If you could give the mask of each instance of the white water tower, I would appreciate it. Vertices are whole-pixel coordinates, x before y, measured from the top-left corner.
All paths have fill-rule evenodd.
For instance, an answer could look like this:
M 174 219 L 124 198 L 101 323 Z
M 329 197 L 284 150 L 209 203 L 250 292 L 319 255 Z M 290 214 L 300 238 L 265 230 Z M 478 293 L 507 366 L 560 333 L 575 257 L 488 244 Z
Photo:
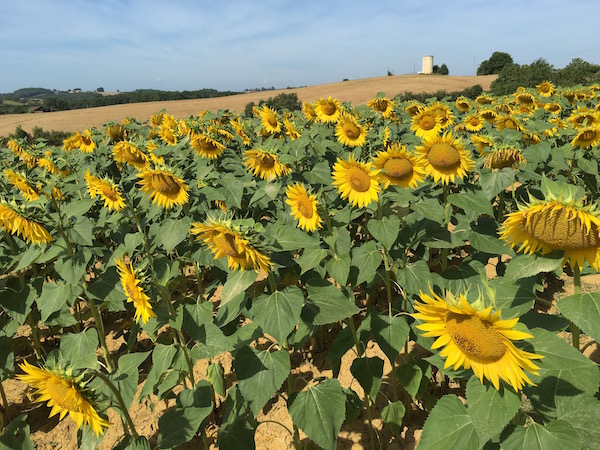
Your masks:
M 423 74 L 433 74 L 433 57 L 434 56 L 431 55 L 427 56 L 423 56 L 422 61 L 422 71 L 418 73 Z

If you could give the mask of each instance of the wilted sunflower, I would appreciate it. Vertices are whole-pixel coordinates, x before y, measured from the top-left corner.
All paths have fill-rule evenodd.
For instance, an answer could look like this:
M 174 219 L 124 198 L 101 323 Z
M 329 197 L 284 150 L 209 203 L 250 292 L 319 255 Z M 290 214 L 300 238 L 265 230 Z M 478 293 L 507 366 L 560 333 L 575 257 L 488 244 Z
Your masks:
M 124 200 L 116 185 L 110 180 L 92 176 L 88 170 L 84 176 L 86 182 L 88 187 L 88 191 L 91 198 L 98 196 L 104 201 L 104 206 L 111 210 L 118 211 L 122 210 L 125 206 Z
M 468 303 L 466 298 L 462 293 L 457 300 L 451 293 L 447 292 L 448 302 L 432 291 L 432 296 L 420 292 L 421 302 L 416 303 L 413 317 L 421 321 L 417 328 L 424 331 L 423 336 L 437 338 L 432 346 L 432 350 L 444 347 L 438 354 L 445 359 L 444 368 L 452 367 L 455 371 L 461 367 L 472 369 L 474 374 L 483 383 L 484 377 L 490 381 L 496 389 L 500 390 L 500 379 L 510 384 L 515 391 L 521 390 L 526 384 L 535 385 L 526 374 L 525 370 L 535 375 L 539 375 L 537 366 L 531 360 L 544 358 L 542 356 L 516 348 L 513 342 L 534 337 L 530 333 L 515 330 L 518 319 L 501 320 L 501 311 L 492 312 L 492 307 L 477 309 Z
M 515 101 L 521 105 L 532 106 L 534 106 L 536 100 L 534 95 L 529 92 L 523 91 L 525 92 L 520 92 L 515 94 Z
M 104 433 L 104 428 L 112 425 L 105 419 L 100 417 L 95 407 L 94 393 L 86 388 L 81 379 L 73 376 L 70 370 L 65 371 L 52 368 L 38 368 L 25 361 L 18 366 L 26 373 L 17 375 L 18 379 L 25 382 L 35 389 L 34 395 L 38 395 L 37 402 L 47 402 L 48 406 L 52 408 L 49 417 L 59 414 L 59 419 L 63 419 L 67 413 L 76 424 L 78 428 L 88 425 L 96 437 Z
M 574 128 L 579 130 L 585 127 L 597 126 L 600 125 L 600 119 L 597 111 L 589 108 L 582 108 L 578 107 L 576 110 L 571 113 L 567 120 L 571 125 Z
M 5 169 L 4 173 L 9 182 L 18 189 L 26 200 L 30 202 L 34 201 L 40 198 L 38 190 L 29 182 L 24 174 L 15 172 L 9 169 Z
M 581 269 L 586 260 L 596 271 L 600 271 L 600 212 L 595 204 L 584 207 L 580 195 L 568 192 L 566 188 L 558 193 L 545 190 L 545 200 L 539 200 L 530 196 L 529 204 L 519 205 L 519 210 L 508 215 L 500 230 L 500 237 L 509 243 L 512 248 L 520 244 L 519 250 L 531 254 L 540 251 L 543 255 L 556 250 L 564 251 L 563 265 L 568 261 L 571 266 L 577 264 Z
M 7 144 L 7 146 L 11 151 L 14 155 L 19 156 L 24 152 L 26 151 L 22 145 L 17 141 L 14 139 L 10 139 Z
M 458 110 L 463 113 L 467 112 L 471 107 L 471 104 L 468 98 L 460 96 L 455 102 L 455 104 Z
M 315 195 L 309 193 L 303 185 L 298 182 L 286 189 L 286 202 L 291 208 L 293 218 L 298 220 L 298 227 L 306 231 L 314 231 L 319 228 L 321 228 L 321 219 L 317 211 L 318 203 Z
M 444 103 L 438 101 L 429 105 L 428 109 L 432 111 L 440 118 L 442 131 L 454 124 L 454 115 L 450 107 Z
M 471 114 L 466 116 L 463 122 L 465 127 L 466 131 L 472 132 L 476 132 L 480 131 L 483 127 L 484 123 L 484 119 L 483 119 L 477 114 Z
M 191 128 L 189 124 L 186 120 L 181 119 L 181 120 L 177 122 L 177 133 L 181 136 L 190 136 L 191 132 Z
M 198 240 L 202 240 L 210 249 L 216 259 L 227 257 L 228 263 L 228 267 L 234 271 L 238 269 L 243 270 L 252 268 L 257 272 L 262 270 L 268 273 L 272 270 L 273 263 L 271 262 L 270 258 L 261 252 L 254 236 L 249 229 L 245 229 L 232 225 L 231 221 L 221 220 L 215 220 L 209 217 L 209 223 L 192 222 L 191 234 L 198 236 Z
M 216 140 L 209 136 L 205 134 L 193 133 L 190 141 L 190 145 L 195 152 L 203 158 L 211 159 L 215 159 L 219 157 L 225 150 L 225 146 Z
M 378 97 L 371 100 L 366 104 L 375 111 L 381 114 L 382 118 L 387 119 L 391 119 L 395 117 L 394 107 L 392 101 L 385 97 Z
M 499 112 L 507 114 L 512 114 L 514 113 L 514 109 L 512 105 L 511 104 L 506 102 L 503 102 L 498 104 L 494 105 L 494 109 Z
M 50 234 L 43 225 L 25 217 L 8 204 L 0 201 L 0 224 L 4 229 L 14 235 L 17 234 L 21 236 L 27 243 L 31 242 L 38 245 L 42 243 L 47 243 L 53 240 Z
M 494 169 L 500 169 L 510 167 L 517 169 L 520 164 L 526 162 L 525 158 L 523 157 L 520 149 L 509 147 L 501 147 L 489 154 L 483 167 Z
M 241 138 L 244 145 L 249 146 L 250 146 L 252 141 L 250 137 L 244 128 L 244 126 L 242 122 L 239 117 L 235 120 L 231 119 L 230 123 L 232 127 L 240 138 Z
M 352 205 L 361 207 L 367 206 L 373 201 L 378 201 L 378 194 L 382 191 L 377 180 L 377 176 L 380 171 L 372 168 L 372 163 L 366 162 L 356 161 L 354 155 L 350 154 L 349 159 L 345 160 L 338 158 L 333 168 L 333 184 L 338 190 L 342 199 L 348 199 Z
M 456 178 L 462 179 L 474 167 L 474 163 L 469 152 L 464 147 L 461 140 L 453 137 L 451 133 L 447 133 L 442 136 L 435 136 L 429 139 L 424 140 L 423 146 L 418 146 L 415 150 L 422 155 L 425 161 L 425 168 L 427 175 L 433 177 L 436 183 L 441 180 L 442 184 L 447 184 L 451 181 L 454 182 Z
M 150 198 L 162 208 L 169 209 L 176 205 L 182 205 L 187 203 L 189 196 L 188 194 L 189 188 L 183 179 L 173 174 L 169 169 L 163 168 L 157 168 L 159 169 L 145 170 L 137 174 L 140 179 L 140 183 L 142 191 L 151 197 Z
M 405 111 L 410 115 L 408 116 L 414 117 L 418 114 L 425 109 L 424 105 L 419 102 L 415 100 L 411 100 L 405 108 Z
M 545 97 L 551 97 L 555 90 L 555 86 L 549 81 L 545 81 L 535 86 L 540 96 Z
M 426 174 L 424 161 L 407 151 L 405 146 L 398 143 L 392 143 L 390 147 L 387 151 L 380 151 L 373 160 L 373 164 L 375 168 L 380 170 L 377 176 L 379 181 L 386 190 L 391 185 L 396 185 L 405 188 L 416 188 L 419 182 L 423 182 Z
M 348 114 L 343 114 L 337 122 L 335 133 L 339 142 L 347 146 L 354 147 L 365 145 L 367 133 L 365 128 L 361 125 L 358 122 L 354 117 Z
M 471 141 L 475 147 L 480 156 L 488 155 L 495 145 L 493 140 L 487 136 L 475 135 L 471 135 Z
M 494 102 L 494 98 L 490 96 L 484 95 L 478 95 L 480 96 L 476 97 L 475 102 L 481 105 L 489 105 L 493 103 Z
M 261 122 L 264 130 L 269 134 L 273 134 L 281 132 L 282 125 L 279 119 L 276 111 L 272 109 L 265 105 L 264 104 L 259 114 Z
M 497 118 L 495 122 L 495 126 L 497 130 L 502 131 L 505 129 L 510 129 L 519 131 L 523 132 L 524 130 L 523 126 L 518 122 L 518 120 L 510 115 L 505 115 Z
M 600 127 L 596 126 L 597 127 L 587 127 L 579 129 L 579 132 L 571 142 L 571 146 L 587 149 L 596 146 L 600 143 Z
M 498 112 L 496 110 L 489 108 L 485 108 L 487 109 L 482 109 L 479 113 L 480 117 L 481 117 L 489 123 L 494 123 L 496 120 L 498 116 Z
M 122 287 L 127 297 L 127 301 L 134 304 L 135 312 L 134 317 L 137 324 L 141 318 L 143 324 L 147 323 L 150 317 L 156 317 L 148 296 L 145 292 L 141 285 L 143 281 L 140 276 L 139 271 L 134 269 L 131 262 L 127 265 L 121 258 L 115 260 L 117 270 L 119 274 Z
M 330 96 L 326 99 L 321 98 L 317 100 L 315 107 L 315 111 L 317 115 L 318 120 L 325 123 L 332 123 L 337 122 L 340 117 L 341 113 L 341 109 L 340 104 L 338 99 L 332 99 Z
M 574 91 L 570 90 L 567 90 L 562 92 L 562 96 L 568 100 L 571 105 L 573 105 L 575 101 L 576 97 L 576 93 Z
M 254 150 L 248 150 L 244 152 L 244 164 L 248 170 L 254 173 L 254 176 L 258 176 L 262 179 L 267 180 L 275 179 L 283 175 L 287 175 L 291 172 L 291 168 L 288 166 L 280 163 L 276 154 L 264 149 L 256 149 Z
M 132 165 L 139 170 L 143 170 L 149 168 L 149 157 L 133 143 L 128 141 L 121 141 L 114 145 L 112 152 L 114 160 L 119 163 Z
M 434 112 L 427 108 L 422 110 L 413 116 L 410 129 L 419 137 L 425 139 L 431 136 L 437 136 L 442 129 L 441 118 Z

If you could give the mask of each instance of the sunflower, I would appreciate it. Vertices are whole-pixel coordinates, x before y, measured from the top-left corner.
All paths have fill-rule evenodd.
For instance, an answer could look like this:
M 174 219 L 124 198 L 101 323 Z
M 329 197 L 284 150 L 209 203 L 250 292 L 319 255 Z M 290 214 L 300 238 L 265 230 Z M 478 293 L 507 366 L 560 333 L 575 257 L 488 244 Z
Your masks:
M 272 180 L 284 175 L 291 173 L 291 168 L 288 166 L 280 163 L 276 154 L 264 149 L 256 149 L 254 150 L 248 150 L 244 152 L 245 157 L 243 162 L 248 170 L 254 173 L 254 176 L 258 176 L 262 179 L 267 180 Z
M 573 128 L 577 129 L 581 129 L 585 127 L 598 126 L 600 123 L 598 112 L 592 109 L 586 108 L 582 108 L 578 107 L 567 119 Z
M 178 121 L 177 124 L 177 133 L 181 136 L 190 136 L 191 132 L 191 128 L 187 121 L 182 119 L 182 120 Z
M 24 174 L 15 172 L 9 169 L 5 169 L 4 173 L 9 182 L 20 191 L 23 196 L 27 201 L 32 202 L 40 198 L 38 190 L 29 182 Z
M 204 134 L 193 133 L 190 141 L 190 145 L 195 152 L 203 158 L 210 159 L 215 159 L 222 155 L 225 149 L 225 146 L 219 142 L 208 135 Z
M 131 262 L 127 265 L 120 257 L 115 262 L 119 274 L 122 287 L 127 297 L 127 301 L 133 304 L 136 310 L 134 318 L 138 324 L 141 317 L 143 325 L 147 323 L 150 317 L 156 317 L 148 296 L 145 292 L 141 285 L 143 281 L 140 276 L 139 271 L 134 269 Z
M 418 114 L 425 109 L 423 105 L 417 101 L 415 100 L 411 100 L 405 108 L 405 111 L 410 115 L 408 116 L 414 117 Z
M 210 249 L 216 259 L 227 257 L 228 263 L 228 267 L 234 271 L 238 269 L 243 270 L 252 268 L 257 272 L 261 270 L 269 273 L 272 269 L 273 264 L 268 256 L 267 256 L 260 251 L 253 235 L 248 229 L 232 225 L 231 221 L 219 220 L 214 220 L 209 217 L 209 223 L 192 222 L 191 234 L 198 236 L 198 240 L 202 240 Z
M 250 137 L 244 128 L 243 124 L 239 117 L 235 120 L 231 120 L 230 123 L 232 127 L 240 138 L 241 138 L 244 145 L 249 146 L 250 146 L 252 141 Z
M 4 229 L 12 234 L 19 234 L 27 243 L 31 242 L 38 245 L 42 243 L 47 243 L 54 240 L 44 226 L 39 223 L 25 217 L 8 204 L 0 201 L 0 224 Z
M 416 151 L 420 153 L 425 160 L 425 168 L 427 175 L 432 176 L 435 182 L 441 180 L 442 184 L 447 184 L 451 181 L 454 182 L 456 178 L 462 179 L 474 167 L 474 163 L 469 153 L 464 147 L 461 140 L 453 137 L 451 133 L 447 133 L 442 136 L 435 136 L 432 138 L 424 140 L 423 145 L 416 147 Z
M 442 129 L 441 118 L 435 113 L 429 109 L 423 109 L 412 118 L 411 129 L 417 136 L 424 139 L 430 136 L 437 136 Z
M 291 114 L 290 116 L 289 114 L 284 116 L 283 121 L 284 126 L 286 135 L 290 136 L 290 139 L 293 140 L 297 139 L 301 137 L 301 133 L 298 130 L 294 124 L 291 119 Z
M 460 96 L 455 102 L 455 104 L 458 110 L 463 113 L 468 112 L 471 107 L 470 101 L 466 97 Z
M 520 92 L 516 94 L 515 95 L 515 101 L 521 105 L 530 106 L 534 106 L 536 101 L 536 99 L 534 95 L 529 92 L 523 91 L 525 92 Z
M 451 110 L 449 106 L 443 103 L 438 101 L 431 104 L 428 109 L 434 112 L 441 119 L 441 123 L 442 131 L 454 124 L 454 115 Z
M 121 141 L 114 145 L 112 152 L 114 160 L 119 163 L 132 165 L 139 170 L 146 170 L 149 166 L 149 157 L 133 143 L 128 141 Z
M 159 131 L 158 135 L 163 141 L 167 143 L 168 146 L 174 146 L 176 145 L 178 140 L 177 137 L 174 132 L 174 129 L 163 125 L 159 127 Z
M 172 129 L 176 128 L 177 124 L 177 120 L 171 115 L 167 114 L 163 114 L 162 119 L 160 125 L 167 128 Z
M 487 158 L 484 167 L 494 169 L 500 169 L 510 167 L 517 169 L 520 163 L 525 163 L 526 161 L 520 149 L 509 147 L 504 147 L 498 149 L 490 154 Z
M 556 115 L 560 113 L 562 109 L 561 105 L 558 103 L 549 103 L 543 106 L 549 112 Z
M 424 161 L 407 151 L 405 146 L 398 143 L 393 143 L 387 151 L 379 151 L 373 161 L 374 168 L 381 170 L 378 174 L 378 180 L 386 190 L 391 185 L 397 185 L 406 188 L 416 188 L 419 182 L 423 182 L 426 174 Z
M 145 170 L 138 174 L 142 191 L 150 196 L 150 198 L 162 208 L 169 209 L 176 205 L 184 205 L 188 200 L 189 196 L 188 194 L 189 188 L 183 179 L 173 174 L 169 169 L 164 168 Z
M 106 126 L 105 132 L 109 139 L 113 142 L 118 142 L 124 140 L 126 132 L 125 127 L 121 124 L 117 123 L 113 123 Z
M 88 187 L 88 191 L 91 198 L 98 196 L 104 201 L 104 206 L 111 210 L 118 211 L 122 210 L 125 206 L 124 200 L 116 185 L 110 180 L 92 176 L 88 170 L 84 176 L 86 182 Z
M 511 104 L 502 102 L 496 105 L 494 105 L 494 110 L 495 110 L 502 113 L 509 114 L 513 114 L 514 110 L 514 109 Z
M 475 135 L 471 135 L 471 142 L 475 147 L 480 156 L 488 155 L 495 145 L 493 140 L 487 136 Z
M 377 176 L 380 171 L 372 168 L 372 163 L 356 161 L 354 155 L 350 154 L 349 160 L 345 160 L 338 158 L 333 168 L 333 184 L 339 191 L 342 199 L 348 199 L 354 206 L 358 205 L 360 207 L 367 206 L 373 201 L 378 201 L 378 195 L 381 190 L 377 180 Z
M 110 427 L 110 423 L 99 415 L 95 408 L 94 394 L 91 390 L 87 389 L 81 379 L 73 376 L 70 370 L 65 371 L 56 369 L 38 368 L 25 361 L 18 366 L 25 373 L 17 375 L 18 379 L 25 382 L 35 389 L 35 394 L 39 396 L 36 402 L 46 402 L 51 409 L 50 418 L 59 413 L 59 419 L 63 419 L 67 413 L 76 424 L 78 428 L 88 425 L 96 437 L 104 433 L 104 427 Z
M 77 143 L 77 148 L 82 152 L 87 153 L 91 153 L 98 147 L 92 138 L 91 132 L 88 128 L 82 134 L 78 134 L 79 139 Z
M 339 142 L 347 146 L 352 147 L 363 146 L 366 141 L 367 132 L 363 126 L 359 124 L 357 120 L 352 116 L 344 113 L 337 122 L 335 133 Z
M 600 143 L 600 127 L 589 127 L 581 128 L 578 133 L 575 137 L 571 142 L 571 146 L 587 149 L 596 146 Z
M 149 123 L 151 127 L 158 127 L 162 124 L 163 118 L 165 114 L 164 112 L 159 112 L 152 115 L 149 119 Z
M 308 193 L 305 187 L 302 184 L 296 183 L 292 186 L 288 186 L 286 190 L 286 203 L 291 207 L 293 219 L 298 219 L 298 227 L 306 231 L 314 231 L 319 228 L 321 228 L 321 219 L 317 211 L 318 202 L 315 195 Z
M 471 114 L 466 116 L 463 122 L 465 127 L 466 131 L 472 132 L 476 132 L 480 131 L 483 127 L 484 123 L 484 119 L 483 119 L 477 114 Z
M 545 97 L 551 97 L 555 90 L 555 86 L 549 81 L 545 81 L 535 86 L 540 96 Z
M 484 95 L 478 95 L 480 96 L 476 97 L 475 102 L 481 105 L 489 105 L 493 103 L 494 102 L 494 98 L 490 96 Z
M 385 97 L 378 97 L 371 100 L 366 104 L 375 111 L 381 114 L 382 118 L 387 119 L 394 119 L 395 115 L 394 109 L 392 101 Z
M 417 328 L 424 331 L 423 336 L 436 338 L 432 346 L 432 350 L 444 347 L 438 354 L 445 359 L 444 369 L 451 367 L 455 370 L 461 367 L 472 369 L 474 374 L 483 384 L 483 378 L 488 379 L 498 391 L 502 380 L 511 385 L 518 393 L 526 384 L 535 385 L 526 374 L 525 370 L 535 375 L 539 375 L 537 366 L 531 360 L 544 358 L 543 356 L 518 349 L 513 342 L 534 337 L 530 333 L 515 330 L 518 318 L 501 320 L 501 311 L 492 312 L 492 307 L 477 309 L 467 302 L 466 296 L 461 293 L 458 300 L 447 291 L 447 301 L 432 291 L 432 296 L 420 292 L 421 302 L 416 303 L 413 317 L 421 321 Z
M 512 248 L 520 244 L 519 250 L 531 254 L 540 251 L 543 255 L 556 250 L 564 251 L 563 265 L 567 260 L 572 267 L 576 263 L 581 269 L 586 260 L 596 271 L 600 271 L 600 212 L 595 204 L 584 207 L 580 196 L 571 192 L 567 195 L 546 190 L 545 200 L 539 200 L 530 196 L 529 204 L 519 205 L 519 210 L 508 215 L 500 230 L 500 237 L 509 243 Z
M 576 94 L 574 91 L 568 90 L 569 91 L 564 91 L 562 94 L 562 96 L 566 98 L 572 106 L 574 103 L 576 98 Z
M 275 110 L 272 109 L 265 105 L 264 104 L 259 113 L 260 119 L 264 130 L 269 134 L 273 134 L 281 132 L 282 125 Z
M 318 118 L 316 110 L 316 105 L 311 103 L 306 102 L 302 102 L 302 112 L 304 116 L 309 123 L 315 122 Z
M 337 122 L 340 117 L 341 113 L 341 109 L 340 105 L 339 100 L 330 98 L 329 96 L 326 100 L 322 98 L 318 99 L 315 106 L 315 110 L 318 120 L 325 123 L 333 123 Z
M 493 123 L 497 120 L 498 114 L 496 110 L 489 108 L 485 108 L 487 109 L 482 109 L 479 113 L 480 117 L 481 117 L 489 123 Z
M 502 131 L 505 129 L 510 129 L 519 131 L 523 132 L 524 130 L 523 126 L 517 121 L 517 119 L 510 115 L 505 115 L 497 118 L 495 122 L 495 126 L 498 131 Z
M 80 137 L 80 133 L 76 133 L 76 134 L 67 138 L 63 140 L 63 150 L 68 151 L 74 150 L 74 149 L 78 148 Z

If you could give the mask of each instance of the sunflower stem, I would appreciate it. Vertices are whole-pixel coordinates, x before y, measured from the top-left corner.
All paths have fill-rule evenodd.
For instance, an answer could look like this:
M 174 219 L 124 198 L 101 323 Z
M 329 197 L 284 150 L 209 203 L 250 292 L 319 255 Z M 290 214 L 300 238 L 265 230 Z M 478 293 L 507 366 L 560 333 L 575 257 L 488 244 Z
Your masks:
M 575 263 L 573 267 L 573 271 L 574 293 L 576 295 L 581 294 L 581 277 L 579 264 Z M 578 326 L 573 323 L 569 321 L 569 325 L 572 333 L 572 344 L 576 349 L 580 350 L 580 330 Z
M 4 411 L 5 416 L 8 416 L 8 410 L 9 406 L 4 388 L 2 382 L 0 382 L 0 397 L 1 395 Z
M 137 439 L 139 436 L 136 430 L 133 422 L 129 413 L 128 409 L 125 404 L 122 396 L 120 392 L 114 384 L 107 375 L 99 371 L 94 370 L 92 373 L 101 379 L 113 393 L 122 412 L 125 417 L 126 422 L 133 437 Z
M 444 183 L 443 190 L 444 216 L 443 226 L 446 230 L 450 221 L 450 205 L 447 199 L 449 192 L 449 185 Z M 442 248 L 441 255 L 441 263 L 443 271 L 445 271 L 447 267 L 448 252 L 448 248 Z
M 86 302 L 89 308 L 93 318 L 95 327 L 99 336 L 100 342 L 103 350 L 103 354 L 106 366 L 108 371 L 112 373 L 113 369 L 109 351 L 106 343 L 104 326 L 102 318 L 93 300 L 86 297 Z
M 271 293 L 275 293 L 277 290 L 277 288 L 274 276 L 272 272 L 270 271 L 268 274 L 268 279 L 270 287 Z
M 358 357 L 361 357 L 364 352 L 363 348 L 361 344 L 358 339 L 357 333 L 352 316 L 351 318 L 346 319 L 346 321 L 351 331 L 357 352 Z
M 147 235 L 144 228 L 142 228 L 140 219 L 131 200 L 126 196 L 127 205 L 128 205 L 131 211 L 138 230 L 142 235 L 143 239 L 143 242 L 147 257 L 151 268 L 154 269 L 154 262 L 152 254 L 150 250 L 150 247 Z
M 365 407 L 367 413 L 368 423 L 369 436 L 370 442 L 370 448 L 373 450 L 375 449 L 375 435 L 372 420 L 371 402 L 367 393 L 365 391 L 364 395 L 365 395 L 364 399 Z
M 393 315 L 392 310 L 392 295 L 391 280 L 390 267 L 388 261 L 387 255 L 387 251 L 384 247 L 383 252 L 383 258 L 385 270 L 385 278 L 386 290 L 388 306 L 388 312 L 390 323 L 391 324 L 392 319 Z M 391 374 L 392 380 L 393 398 L 394 402 L 397 401 L 397 382 L 395 374 L 396 368 L 395 359 L 392 363 L 392 367 Z

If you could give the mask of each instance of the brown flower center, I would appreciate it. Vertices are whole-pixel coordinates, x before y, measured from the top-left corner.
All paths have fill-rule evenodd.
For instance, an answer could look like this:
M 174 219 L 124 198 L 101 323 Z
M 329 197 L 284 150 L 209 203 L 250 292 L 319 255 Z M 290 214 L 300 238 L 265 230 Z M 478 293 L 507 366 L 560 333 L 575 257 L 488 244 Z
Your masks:
M 343 125 L 343 129 L 345 136 L 351 140 L 355 140 L 359 138 L 360 136 L 360 130 L 355 124 L 351 123 L 346 123 Z
M 395 179 L 400 180 L 406 179 L 412 177 L 413 173 L 413 165 L 408 159 L 404 158 L 389 158 L 385 163 L 383 167 L 386 173 L 391 177 Z
M 368 173 L 359 167 L 353 167 L 348 170 L 347 175 L 347 180 L 353 190 L 360 192 L 365 192 L 369 190 L 371 186 L 371 179 Z
M 277 128 L 278 124 L 278 121 L 274 114 L 269 113 L 267 117 L 267 122 L 271 127 L 276 128 Z
M 220 233 L 213 238 L 216 246 L 224 253 L 228 256 L 236 258 L 239 258 L 243 256 L 242 253 L 238 252 L 235 240 L 235 235 L 228 233 Z
M 262 167 L 260 168 L 269 169 L 274 168 L 276 160 L 275 159 L 272 155 L 266 154 L 258 156 L 258 164 Z
M 310 197 L 304 196 L 302 196 L 297 198 L 297 205 L 296 205 L 298 210 L 302 215 L 304 217 L 308 219 L 312 218 L 314 213 L 313 212 L 313 207 L 312 203 L 309 198 Z
M 178 194 L 181 189 L 181 187 L 177 182 L 174 177 L 169 174 L 163 173 L 158 173 L 153 175 L 152 176 L 152 185 L 155 190 L 165 195 L 170 196 Z
M 115 201 L 116 201 L 118 197 L 118 193 L 107 183 L 102 182 L 104 183 L 101 183 L 101 191 L 103 196 L 109 199 L 114 202 Z
M 563 206 L 556 202 L 551 202 L 549 206 L 541 210 L 525 213 L 525 218 L 524 229 L 532 236 L 541 243 L 554 249 L 565 250 L 580 250 L 598 248 L 600 245 L 600 236 L 598 226 L 592 222 L 588 233 L 588 231 L 578 216 L 572 217 L 576 210 L 567 206 Z
M 456 148 L 449 144 L 441 142 L 443 143 L 439 143 L 433 144 L 427 155 L 429 162 L 435 169 L 442 170 L 453 170 L 460 166 L 461 160 L 459 152 Z
M 436 124 L 436 122 L 435 117 L 430 115 L 425 115 L 420 119 L 419 124 L 419 128 L 428 131 L 434 128 Z
M 324 114 L 327 115 L 332 115 L 336 112 L 336 108 L 337 109 L 335 104 L 331 102 L 325 102 L 322 106 L 321 108 Z
M 494 362 L 500 360 L 506 352 L 506 347 L 503 336 L 499 331 L 494 328 L 493 324 L 476 316 L 466 315 L 451 312 L 447 314 L 445 322 L 446 328 L 450 336 L 459 349 L 469 356 L 477 358 L 480 362 Z

